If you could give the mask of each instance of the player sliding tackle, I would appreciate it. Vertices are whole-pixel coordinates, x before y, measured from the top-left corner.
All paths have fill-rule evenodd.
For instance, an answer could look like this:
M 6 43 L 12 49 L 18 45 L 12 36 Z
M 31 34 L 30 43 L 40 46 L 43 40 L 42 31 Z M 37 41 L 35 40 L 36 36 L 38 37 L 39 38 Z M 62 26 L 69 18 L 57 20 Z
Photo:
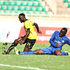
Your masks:
M 62 50 L 62 46 L 65 44 L 66 44 L 70 45 L 70 41 L 69 37 L 68 39 L 66 35 L 67 31 L 67 28 L 63 28 L 59 31 L 61 32 L 57 31 L 55 31 L 52 36 L 50 40 L 50 46 L 48 47 L 42 48 L 34 51 L 26 52 L 19 52 L 19 54 L 44 54 L 57 55 L 69 55 L 67 54 L 69 53 L 60 51 Z
M 19 38 L 15 40 L 12 44 L 8 49 L 8 50 L 3 52 L 3 54 L 9 54 L 12 49 L 18 45 L 18 43 L 22 45 L 22 44 L 26 43 L 25 48 L 24 46 L 24 51 L 30 51 L 35 43 L 37 38 L 37 35 L 34 29 L 34 25 L 36 28 L 38 33 L 41 33 L 37 24 L 27 19 L 26 20 L 25 14 L 22 13 L 18 15 L 20 16 L 18 17 L 20 22 L 23 23 L 24 21 L 24 29 L 26 33 L 26 35 Z

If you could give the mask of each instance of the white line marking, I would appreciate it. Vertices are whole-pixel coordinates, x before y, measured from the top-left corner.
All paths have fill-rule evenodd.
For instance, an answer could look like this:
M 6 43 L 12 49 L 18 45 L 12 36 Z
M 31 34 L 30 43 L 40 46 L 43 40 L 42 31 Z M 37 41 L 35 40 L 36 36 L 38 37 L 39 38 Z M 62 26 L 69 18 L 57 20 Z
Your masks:
M 36 68 L 32 67 L 28 67 L 20 66 L 12 65 L 4 64 L 0 64 L 0 66 L 7 67 L 17 68 L 26 69 L 37 70 L 46 70 L 44 69 Z

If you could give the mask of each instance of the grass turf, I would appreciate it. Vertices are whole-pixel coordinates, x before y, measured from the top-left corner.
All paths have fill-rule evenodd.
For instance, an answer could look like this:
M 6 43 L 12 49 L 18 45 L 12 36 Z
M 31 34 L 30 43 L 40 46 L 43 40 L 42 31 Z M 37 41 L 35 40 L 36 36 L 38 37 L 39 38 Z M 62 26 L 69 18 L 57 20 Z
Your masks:
M 13 49 L 9 55 L 2 55 L 2 53 L 4 50 L 8 50 L 7 49 L 11 44 L 6 45 L 8 46 L 3 45 L 3 43 L 0 43 L 0 64 L 6 64 L 19 66 L 30 67 L 38 68 L 48 70 L 70 70 L 70 56 L 62 56 L 48 55 L 16 55 L 14 51 Z M 30 69 L 23 69 L 11 67 L 0 66 L 0 69 L 3 70 L 32 70 Z M 38 49 L 43 47 L 47 47 L 50 45 L 48 44 L 35 44 L 32 50 Z M 66 45 L 64 47 L 63 45 L 63 50 L 61 51 L 66 51 L 70 52 L 70 46 Z M 23 51 L 24 45 L 18 45 L 17 48 L 21 51 Z

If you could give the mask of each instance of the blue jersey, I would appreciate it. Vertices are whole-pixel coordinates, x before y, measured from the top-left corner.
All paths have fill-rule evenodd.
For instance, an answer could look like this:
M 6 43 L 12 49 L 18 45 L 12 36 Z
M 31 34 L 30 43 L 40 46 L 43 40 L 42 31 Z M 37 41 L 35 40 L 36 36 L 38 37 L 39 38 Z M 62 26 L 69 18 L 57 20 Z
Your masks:
M 55 31 L 50 39 L 50 44 L 52 44 L 48 47 L 41 48 L 42 51 L 46 54 L 55 54 L 55 52 L 57 49 L 62 50 L 62 46 L 65 44 L 66 44 L 70 45 L 70 39 L 65 36 L 61 37 L 59 36 L 60 32 L 59 31 Z M 60 45 L 56 48 L 55 48 L 57 43 L 58 44 Z M 64 52 L 64 54 L 68 55 L 67 54 L 67 53 Z M 63 53 L 63 52 L 62 51 L 62 53 Z
M 59 37 L 59 33 L 61 33 L 59 31 L 55 31 L 52 36 L 50 40 L 50 42 L 51 46 L 49 47 L 54 47 L 55 49 L 56 44 L 59 44 L 59 47 L 56 49 L 62 50 L 62 46 L 65 44 L 66 44 L 70 45 L 70 40 L 67 36 Z

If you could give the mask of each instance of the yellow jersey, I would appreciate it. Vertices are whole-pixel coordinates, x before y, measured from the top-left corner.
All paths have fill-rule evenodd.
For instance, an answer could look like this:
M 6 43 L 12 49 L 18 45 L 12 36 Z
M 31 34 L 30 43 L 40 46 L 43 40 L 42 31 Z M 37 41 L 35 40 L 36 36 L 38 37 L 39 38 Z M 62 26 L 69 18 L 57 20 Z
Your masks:
M 37 35 L 34 29 L 34 28 L 33 24 L 35 23 L 29 20 L 26 20 L 24 23 L 24 28 L 26 33 L 28 28 L 30 29 L 30 33 L 28 37 L 26 38 L 31 39 L 37 39 Z

